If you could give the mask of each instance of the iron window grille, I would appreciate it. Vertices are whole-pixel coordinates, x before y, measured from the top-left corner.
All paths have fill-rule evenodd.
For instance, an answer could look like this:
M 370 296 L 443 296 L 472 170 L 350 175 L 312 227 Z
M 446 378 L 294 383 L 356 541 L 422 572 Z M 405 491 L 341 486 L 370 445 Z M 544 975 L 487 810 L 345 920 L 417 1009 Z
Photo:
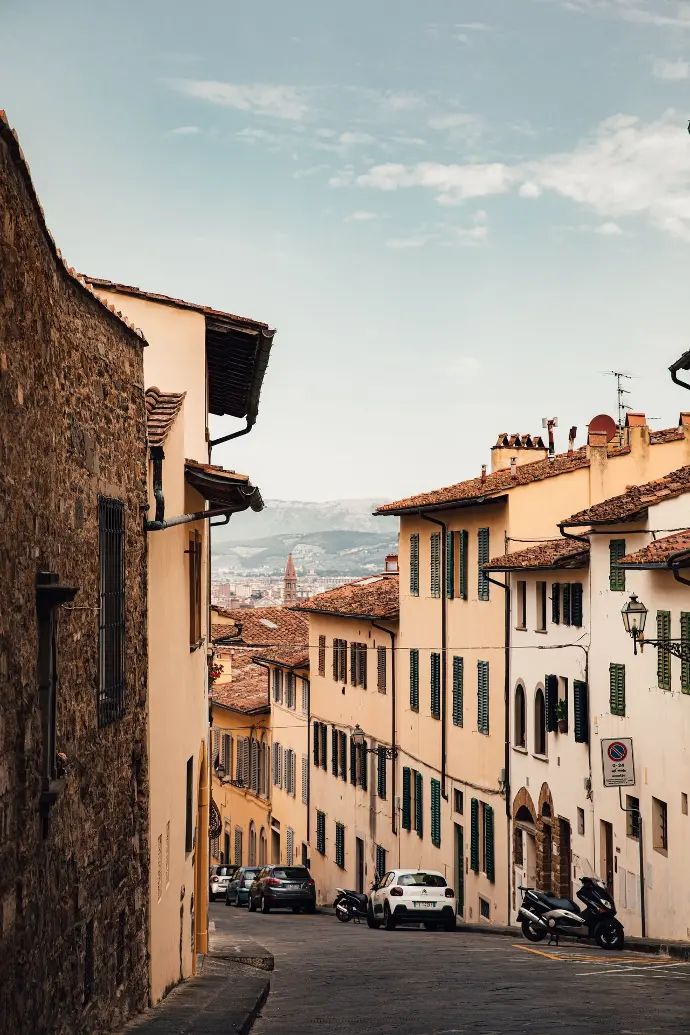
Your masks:
M 98 724 L 102 727 L 119 719 L 125 714 L 125 645 L 126 641 L 125 598 L 124 502 L 99 496 L 98 505 L 100 582 L 99 591 L 100 600 L 99 619 L 99 653 Z

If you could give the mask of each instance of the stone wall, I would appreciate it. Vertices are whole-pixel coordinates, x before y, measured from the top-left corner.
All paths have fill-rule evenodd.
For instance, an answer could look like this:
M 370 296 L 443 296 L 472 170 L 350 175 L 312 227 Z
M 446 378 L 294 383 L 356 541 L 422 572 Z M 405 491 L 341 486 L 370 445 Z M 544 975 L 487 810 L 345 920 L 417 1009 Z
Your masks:
M 0 115 L 0 563 L 0 1031 L 21 1035 L 79 1035 L 110 1030 L 146 1006 L 148 993 L 147 922 L 148 877 L 146 683 L 146 552 L 141 509 L 146 501 L 146 441 L 141 338 L 66 271 L 49 236 L 19 146 Z M 97 720 L 99 583 L 98 494 L 125 501 L 126 641 L 125 715 L 100 729 Z M 71 607 L 58 607 L 56 750 L 66 756 L 65 786 L 51 810 L 47 833 L 39 815 L 43 758 L 42 716 L 37 687 L 36 577 L 39 570 L 57 573 L 60 583 L 80 587 Z M 87 942 L 92 942 L 93 981 L 86 960 Z

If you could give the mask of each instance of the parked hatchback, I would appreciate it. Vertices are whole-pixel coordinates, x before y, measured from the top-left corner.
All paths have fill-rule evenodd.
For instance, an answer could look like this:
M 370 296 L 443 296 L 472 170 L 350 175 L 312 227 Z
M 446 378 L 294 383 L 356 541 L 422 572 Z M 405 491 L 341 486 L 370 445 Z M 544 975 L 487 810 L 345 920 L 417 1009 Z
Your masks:
M 242 867 L 236 871 L 234 875 L 230 880 L 227 887 L 225 901 L 226 907 L 234 904 L 237 908 L 247 903 L 250 887 L 259 872 L 259 868 L 252 868 Z
M 392 930 L 401 923 L 423 924 L 425 928 L 440 927 L 447 931 L 454 930 L 456 925 L 456 902 L 453 889 L 448 886 L 442 874 L 432 870 L 392 870 L 385 874 L 371 893 L 367 919 L 370 927 L 379 928 L 382 924 L 388 930 Z
M 293 912 L 299 912 L 301 908 L 308 913 L 314 913 L 316 908 L 316 895 L 315 884 L 307 868 L 302 866 L 288 866 L 272 864 L 262 868 L 249 888 L 248 907 L 251 912 L 259 908 L 264 913 L 270 912 L 271 908 L 292 908 Z
M 215 864 L 210 867 L 209 884 L 209 900 L 214 902 L 216 898 L 225 896 L 227 886 L 234 874 L 238 870 L 238 865 L 228 864 Z

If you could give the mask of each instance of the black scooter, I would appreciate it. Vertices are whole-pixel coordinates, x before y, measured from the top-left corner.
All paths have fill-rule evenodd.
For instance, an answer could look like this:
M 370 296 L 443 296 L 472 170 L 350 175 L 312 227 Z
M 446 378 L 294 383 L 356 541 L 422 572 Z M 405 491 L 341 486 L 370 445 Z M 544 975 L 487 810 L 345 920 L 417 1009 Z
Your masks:
M 354 920 L 357 924 L 367 917 L 368 898 L 366 894 L 361 894 L 351 890 L 342 889 L 338 888 L 334 906 L 337 919 L 345 923 Z
M 533 889 L 520 886 L 519 890 L 524 893 L 522 905 L 518 915 L 524 937 L 532 942 L 539 942 L 550 935 L 549 944 L 558 942 L 559 934 L 565 934 L 581 938 L 593 938 L 602 949 L 622 949 L 624 944 L 624 928 L 616 918 L 616 907 L 607 887 L 602 881 L 592 877 L 582 877 L 577 896 L 584 904 L 584 910 L 572 900 L 562 899 Z

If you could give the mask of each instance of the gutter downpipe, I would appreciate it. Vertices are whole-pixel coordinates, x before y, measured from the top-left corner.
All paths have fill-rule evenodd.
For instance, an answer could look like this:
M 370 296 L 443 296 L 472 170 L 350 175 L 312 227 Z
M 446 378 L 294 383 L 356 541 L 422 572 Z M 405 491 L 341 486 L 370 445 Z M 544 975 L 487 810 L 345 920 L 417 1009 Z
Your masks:
M 237 511 L 227 506 L 226 507 L 187 514 L 164 520 L 146 520 L 144 524 L 145 531 L 149 532 L 161 530 L 183 524 L 188 523 L 205 520 L 216 517 L 228 517 Z
M 511 789 L 510 772 L 511 750 L 510 720 L 511 672 L 511 590 L 508 571 L 505 575 L 505 582 L 499 582 L 484 571 L 486 580 L 505 591 L 504 620 L 504 726 L 505 744 L 504 748 L 505 794 L 505 805 L 507 821 L 507 923 L 510 927 L 511 913 L 511 894 L 512 890 L 511 867 L 512 836 L 511 825 Z
M 210 460 L 210 454 L 213 447 L 226 442 L 243 436 L 251 432 L 254 426 L 254 422 L 247 421 L 245 428 L 213 440 L 209 440 L 209 462 Z
M 590 547 L 590 540 L 588 536 L 578 535 L 569 533 L 564 530 L 565 522 L 563 522 L 558 525 L 559 531 L 562 537 L 568 540 L 581 542 Z
M 673 364 L 669 369 L 671 376 L 672 381 L 676 384 L 690 391 L 690 383 L 687 382 L 678 377 L 677 368 Z
M 679 570 L 679 561 L 686 558 L 690 557 L 690 549 L 686 549 L 675 552 L 669 556 L 666 563 L 668 567 L 672 572 L 674 579 L 683 585 L 690 586 L 690 580 L 680 575 Z
M 420 509 L 417 513 L 423 519 L 442 528 L 441 559 L 441 649 L 442 656 L 441 677 L 441 794 L 445 801 L 449 800 L 446 785 L 447 751 L 447 594 L 446 577 L 447 539 L 448 532 L 447 525 L 439 519 L 429 516 Z
M 396 636 L 395 632 L 373 622 L 373 627 L 389 634 L 391 638 L 391 709 L 392 731 L 391 735 L 393 752 L 392 767 L 392 834 L 397 835 L 397 824 L 396 791 L 397 786 L 396 773 L 397 748 L 396 741 Z

